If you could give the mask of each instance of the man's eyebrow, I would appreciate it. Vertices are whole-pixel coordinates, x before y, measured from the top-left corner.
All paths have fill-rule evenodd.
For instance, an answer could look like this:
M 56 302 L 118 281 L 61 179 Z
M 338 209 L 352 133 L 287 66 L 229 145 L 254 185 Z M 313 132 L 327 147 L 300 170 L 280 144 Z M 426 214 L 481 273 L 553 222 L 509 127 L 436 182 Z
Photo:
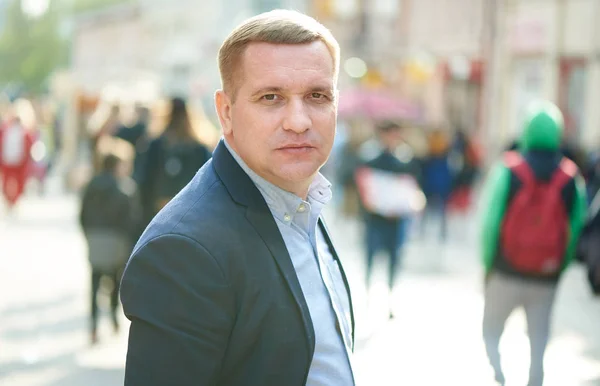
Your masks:
M 282 93 L 284 89 L 280 87 L 274 86 L 268 86 L 266 87 L 262 87 L 257 90 L 251 94 L 253 98 L 267 94 L 274 93 Z M 311 93 L 317 92 L 322 93 L 333 95 L 335 94 L 335 90 L 333 87 L 326 85 L 318 85 L 313 87 L 309 88 L 308 92 Z
M 315 86 L 308 91 L 313 92 L 317 92 L 330 94 L 334 94 L 335 92 L 334 88 L 329 86 Z
M 272 93 L 280 93 L 282 92 L 282 88 L 278 87 L 270 86 L 266 87 L 263 87 L 252 93 L 252 97 L 256 97 L 262 95 Z

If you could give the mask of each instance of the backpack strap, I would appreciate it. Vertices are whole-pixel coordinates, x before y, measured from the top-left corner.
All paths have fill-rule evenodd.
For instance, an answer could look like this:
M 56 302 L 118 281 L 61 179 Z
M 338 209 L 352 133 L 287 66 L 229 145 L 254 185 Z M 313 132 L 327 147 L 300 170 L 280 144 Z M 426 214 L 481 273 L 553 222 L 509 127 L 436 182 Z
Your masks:
M 515 151 L 509 151 L 504 154 L 504 160 L 505 164 L 517 177 L 524 184 L 531 184 L 535 182 L 536 178 L 533 172 L 521 154 Z
M 551 185 L 557 188 L 561 189 L 577 175 L 578 171 L 578 167 L 574 162 L 567 158 L 563 157 L 560 163 L 551 180 Z

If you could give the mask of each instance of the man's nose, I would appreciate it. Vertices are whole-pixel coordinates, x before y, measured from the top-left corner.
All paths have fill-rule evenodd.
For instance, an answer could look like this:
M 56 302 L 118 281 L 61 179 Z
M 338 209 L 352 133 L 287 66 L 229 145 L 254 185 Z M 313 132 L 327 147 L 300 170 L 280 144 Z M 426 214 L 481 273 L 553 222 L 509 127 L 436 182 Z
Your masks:
M 297 133 L 302 133 L 310 129 L 312 122 L 309 113 L 308 108 L 302 99 L 291 99 L 286 108 L 285 116 L 283 124 L 283 128 L 286 130 L 293 131 Z

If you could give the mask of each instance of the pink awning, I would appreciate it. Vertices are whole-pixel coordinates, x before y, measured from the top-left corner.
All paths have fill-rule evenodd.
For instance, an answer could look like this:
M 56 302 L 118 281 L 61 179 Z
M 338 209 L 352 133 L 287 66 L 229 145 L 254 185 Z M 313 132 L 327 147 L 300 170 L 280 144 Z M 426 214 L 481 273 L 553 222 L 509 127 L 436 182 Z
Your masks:
M 420 108 L 413 102 L 397 97 L 386 91 L 355 88 L 340 92 L 340 97 L 338 111 L 340 118 L 364 117 L 374 119 L 395 119 L 418 120 L 420 117 Z

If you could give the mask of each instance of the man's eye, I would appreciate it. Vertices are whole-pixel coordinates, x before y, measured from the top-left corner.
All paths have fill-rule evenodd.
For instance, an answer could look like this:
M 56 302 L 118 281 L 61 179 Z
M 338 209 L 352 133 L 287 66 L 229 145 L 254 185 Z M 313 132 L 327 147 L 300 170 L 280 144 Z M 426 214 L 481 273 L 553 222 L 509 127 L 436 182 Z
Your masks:
M 277 100 L 277 95 L 275 94 L 266 94 L 261 98 L 267 101 L 273 101 Z
M 324 103 L 331 100 L 331 98 L 327 95 L 322 93 L 316 92 L 310 94 L 310 98 L 315 101 Z

